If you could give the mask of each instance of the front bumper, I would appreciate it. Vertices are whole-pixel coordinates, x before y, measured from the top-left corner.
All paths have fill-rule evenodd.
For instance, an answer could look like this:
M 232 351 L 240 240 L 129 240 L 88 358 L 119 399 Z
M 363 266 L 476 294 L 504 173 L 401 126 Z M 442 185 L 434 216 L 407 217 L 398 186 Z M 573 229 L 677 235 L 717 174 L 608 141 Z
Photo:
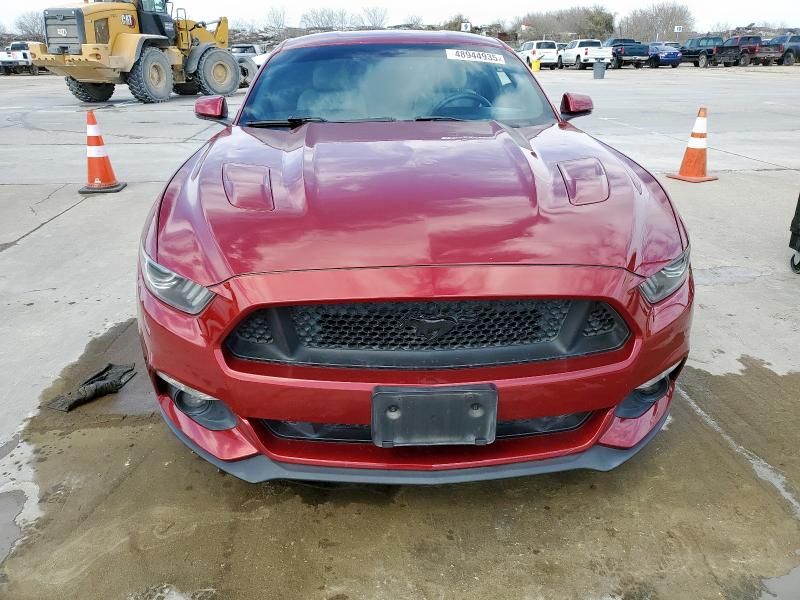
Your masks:
M 274 461 L 264 455 L 257 455 L 237 461 L 223 461 L 199 446 L 181 431 L 162 408 L 162 415 L 173 434 L 191 450 L 221 470 L 250 483 L 259 483 L 274 480 L 292 480 L 347 483 L 401 485 L 435 485 L 484 481 L 544 474 L 581 469 L 606 472 L 614 469 L 634 456 L 650 443 L 664 425 L 669 415 L 669 406 L 667 402 L 648 434 L 635 446 L 625 449 L 596 445 L 583 452 L 554 458 L 488 467 L 479 467 L 434 471 L 320 467 Z
M 237 427 L 223 432 L 206 430 L 180 412 L 162 389 L 158 399 L 168 423 L 191 448 L 221 468 L 249 481 L 284 478 L 342 481 L 426 482 L 465 481 L 583 468 L 607 470 L 627 460 L 660 425 L 672 396 L 674 384 L 660 404 L 657 419 L 652 414 L 635 424 L 639 432 L 633 442 L 617 450 L 606 447 L 604 439 L 616 424 L 614 409 L 634 388 L 687 357 L 693 292 L 691 280 L 667 300 L 654 307 L 644 301 L 636 288 L 642 279 L 621 269 L 586 267 L 516 266 L 459 266 L 305 272 L 240 276 L 213 288 L 218 296 L 198 318 L 179 313 L 158 301 L 139 283 L 139 325 L 146 362 L 152 376 L 157 370 L 224 402 L 238 418 Z M 518 365 L 427 371 L 379 370 L 278 365 L 239 360 L 227 354 L 222 343 L 238 322 L 253 310 L 269 305 L 320 302 L 516 297 L 589 298 L 608 301 L 627 322 L 632 334 L 622 348 L 607 353 Z M 371 444 L 289 440 L 272 435 L 261 423 L 263 419 L 338 424 L 370 424 L 372 393 L 376 385 L 453 385 L 492 382 L 499 392 L 498 420 L 526 419 L 587 411 L 593 416 L 577 430 L 497 441 L 487 446 L 379 448 Z

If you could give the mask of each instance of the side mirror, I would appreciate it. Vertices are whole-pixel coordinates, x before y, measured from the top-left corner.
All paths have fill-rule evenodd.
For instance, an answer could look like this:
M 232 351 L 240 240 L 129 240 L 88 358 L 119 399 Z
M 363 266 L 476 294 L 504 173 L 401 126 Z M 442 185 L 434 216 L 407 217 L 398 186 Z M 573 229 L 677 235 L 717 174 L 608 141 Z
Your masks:
M 584 116 L 592 113 L 593 109 L 593 102 L 589 96 L 581 94 L 565 93 L 562 98 L 560 110 L 562 120 L 567 121 L 577 117 Z
M 228 117 L 228 109 L 225 97 L 221 96 L 208 96 L 197 99 L 195 103 L 195 116 L 200 119 L 214 121 L 227 126 L 231 121 Z

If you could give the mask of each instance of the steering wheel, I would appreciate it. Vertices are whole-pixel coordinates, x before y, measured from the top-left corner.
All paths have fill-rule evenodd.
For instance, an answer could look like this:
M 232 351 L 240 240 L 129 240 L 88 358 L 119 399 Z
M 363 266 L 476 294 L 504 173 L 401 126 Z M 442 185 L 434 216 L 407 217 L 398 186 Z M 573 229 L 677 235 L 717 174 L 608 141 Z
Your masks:
M 457 92 L 445 98 L 436 105 L 432 110 L 432 114 L 437 114 L 442 109 L 454 102 L 460 100 L 473 100 L 477 107 L 483 107 L 487 108 L 492 106 L 492 104 L 488 99 L 474 91 L 468 90 Z

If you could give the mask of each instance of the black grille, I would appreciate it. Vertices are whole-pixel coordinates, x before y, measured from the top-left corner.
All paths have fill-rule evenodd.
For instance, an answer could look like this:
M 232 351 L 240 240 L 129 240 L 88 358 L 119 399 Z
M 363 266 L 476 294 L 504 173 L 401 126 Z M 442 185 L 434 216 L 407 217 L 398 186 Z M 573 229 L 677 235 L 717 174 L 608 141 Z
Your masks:
M 616 314 L 605 304 L 597 303 L 590 313 L 583 331 L 583 335 L 589 337 L 607 334 L 608 332 L 612 331 L 616 324 L 617 318 Z
M 264 420 L 262 422 L 272 434 L 282 438 L 309 441 L 334 442 L 354 442 L 367 443 L 372 441 L 372 430 L 370 425 L 336 424 L 326 424 L 303 422 Z M 572 431 L 583 425 L 591 415 L 590 411 L 556 416 L 496 422 L 496 440 Z
M 622 346 L 629 334 L 626 324 L 611 307 L 604 303 L 582 300 L 556 299 L 505 299 L 497 300 L 382 302 L 304 305 L 261 309 L 245 318 L 226 340 L 227 350 L 237 358 L 278 363 L 323 366 L 410 369 L 431 369 L 491 366 L 549 360 L 612 350 Z
M 260 344 L 270 344 L 274 341 L 268 321 L 268 317 L 263 311 L 254 314 L 239 325 L 236 334 L 238 338 L 249 343 Z
M 565 300 L 549 301 L 521 301 L 419 302 L 305 306 L 291 308 L 291 316 L 300 343 L 308 347 L 319 348 L 372 350 L 446 350 L 534 344 L 552 340 L 558 335 L 571 303 Z

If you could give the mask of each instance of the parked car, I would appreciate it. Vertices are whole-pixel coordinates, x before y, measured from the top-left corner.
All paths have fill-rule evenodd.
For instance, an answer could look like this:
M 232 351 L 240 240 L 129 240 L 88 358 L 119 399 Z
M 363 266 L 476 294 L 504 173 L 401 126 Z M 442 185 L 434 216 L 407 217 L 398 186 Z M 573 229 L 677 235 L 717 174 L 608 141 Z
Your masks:
M 677 42 L 662 42 L 663 45 L 674 48 L 679 49 L 680 49 L 681 45 L 681 43 L 676 41 Z M 657 43 L 653 45 L 658 45 L 658 43 Z
M 570 41 L 564 50 L 560 52 L 558 63 L 558 68 L 573 66 L 579 69 L 583 69 L 597 62 L 601 62 L 607 65 L 611 63 L 612 54 L 611 49 L 602 47 L 602 41 L 595 39 L 578 39 Z
M 602 45 L 612 51 L 612 59 L 611 63 L 613 68 L 620 69 L 625 65 L 632 64 L 635 68 L 639 68 L 650 59 L 649 45 L 641 43 L 629 38 L 609 38 Z
M 787 35 L 774 37 L 768 45 L 772 49 L 776 50 L 780 55 L 776 60 L 779 64 L 791 66 L 795 63 L 800 55 L 800 35 Z
M 571 125 L 570 119 L 593 112 L 589 97 L 564 93 L 558 112 L 522 60 L 498 40 L 464 33 L 378 31 L 316 34 L 285 41 L 262 70 L 232 120 L 223 96 L 197 99 L 195 113 L 224 127 L 178 169 L 151 210 L 142 233 L 138 283 L 138 325 L 147 369 L 166 423 L 183 443 L 220 469 L 251 482 L 280 479 L 396 484 L 434 484 L 493 479 L 582 468 L 609 471 L 634 455 L 654 437 L 666 421 L 679 374 L 688 354 L 694 293 L 686 229 L 666 192 L 645 168 Z
M 682 55 L 681 62 L 689 62 L 700 68 L 705 68 L 709 66 L 718 64 L 717 59 L 717 53 L 719 48 L 723 43 L 723 38 L 714 36 L 706 36 L 702 37 L 688 39 L 680 49 Z
M 717 52 L 716 58 L 718 63 L 722 63 L 724 66 L 729 67 L 737 64 L 740 66 L 746 66 L 751 63 L 768 65 L 782 57 L 776 47 L 766 46 L 762 46 L 762 41 L 760 36 L 752 35 L 747 36 L 738 36 L 730 38 L 724 42 Z
M 681 63 L 681 55 L 680 51 L 672 47 L 661 45 L 651 45 L 649 49 L 649 55 L 648 66 L 652 68 L 657 68 L 661 66 L 669 66 L 676 69 Z
M 558 66 L 558 51 L 556 42 L 549 40 L 541 40 L 537 41 L 529 41 L 524 43 L 518 52 L 520 56 L 530 68 L 535 60 L 539 60 L 542 67 L 548 67 L 552 70 Z
M 230 51 L 238 57 L 245 56 L 252 59 L 265 53 L 263 49 L 259 44 L 241 44 L 234 44 L 230 46 Z
M 230 46 L 230 52 L 235 56 L 240 69 L 240 88 L 248 87 L 256 76 L 259 66 L 254 59 L 264 54 L 263 48 L 257 44 L 243 44 L 241 43 Z

